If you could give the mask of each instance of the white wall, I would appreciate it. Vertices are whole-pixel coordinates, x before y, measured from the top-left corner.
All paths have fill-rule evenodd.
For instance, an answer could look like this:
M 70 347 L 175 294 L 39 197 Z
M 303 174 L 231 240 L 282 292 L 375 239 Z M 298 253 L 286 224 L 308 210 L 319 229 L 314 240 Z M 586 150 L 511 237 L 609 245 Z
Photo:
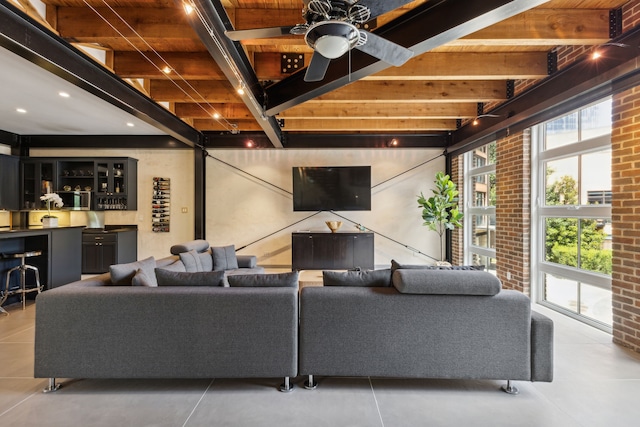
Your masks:
M 439 258 L 438 235 L 424 227 L 417 201 L 419 193 L 431 194 L 435 172 L 445 169 L 445 159 L 441 150 L 417 149 L 397 149 L 277 150 L 222 150 L 209 150 L 210 155 L 231 165 L 227 165 L 212 158 L 207 158 L 207 203 L 206 238 L 214 246 L 233 244 L 238 248 L 250 245 L 238 253 L 257 255 L 261 265 L 276 267 L 289 267 L 291 263 L 291 232 L 298 230 L 327 231 L 325 220 L 339 220 L 343 222 L 342 231 L 356 231 L 355 225 L 331 213 L 324 212 L 304 220 L 315 212 L 292 212 L 292 166 L 372 166 L 372 210 L 364 212 L 338 212 L 341 216 L 402 243 L 397 244 L 379 235 L 375 235 L 375 263 L 377 268 L 388 267 L 392 258 L 405 263 L 434 263 L 431 259 L 418 254 L 402 245 L 409 246 L 434 257 Z M 252 245 L 251 243 L 271 234 L 276 233 Z M 268 183 L 263 182 L 242 172 L 244 171 Z M 415 169 L 411 169 L 433 159 L 434 160 Z
M 151 256 L 161 258 L 168 255 L 171 245 L 194 239 L 194 160 L 193 151 L 186 149 L 173 150 L 121 149 L 91 149 L 83 150 L 75 149 L 30 149 L 31 157 L 129 157 L 138 159 L 138 211 L 104 211 L 106 225 L 125 225 L 136 224 L 138 228 L 138 258 L 142 259 Z M 171 178 L 171 224 L 169 233 L 158 233 L 152 232 L 151 220 L 152 180 L 155 176 Z M 72 215 L 72 225 L 84 225 L 82 215 Z M 189 213 L 181 213 L 181 207 L 186 207 Z

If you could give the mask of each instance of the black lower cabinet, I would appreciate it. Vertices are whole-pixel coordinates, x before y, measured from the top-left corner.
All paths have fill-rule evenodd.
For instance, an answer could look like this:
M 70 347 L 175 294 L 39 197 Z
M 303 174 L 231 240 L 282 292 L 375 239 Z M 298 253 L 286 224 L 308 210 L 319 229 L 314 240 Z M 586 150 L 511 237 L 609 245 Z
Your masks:
M 355 268 L 374 269 L 374 233 L 318 233 L 301 232 L 292 234 L 292 270 L 351 269 Z
M 83 233 L 82 242 L 82 274 L 98 274 L 108 272 L 110 265 L 132 262 L 137 260 L 137 230 L 130 230 L 128 231 L 90 232 Z

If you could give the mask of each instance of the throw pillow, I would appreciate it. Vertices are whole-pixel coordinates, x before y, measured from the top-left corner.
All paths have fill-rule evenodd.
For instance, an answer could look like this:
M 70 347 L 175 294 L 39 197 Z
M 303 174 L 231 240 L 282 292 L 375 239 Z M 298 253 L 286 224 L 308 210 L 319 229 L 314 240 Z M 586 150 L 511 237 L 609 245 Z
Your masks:
M 178 255 L 185 266 L 186 272 L 199 272 L 203 271 L 202 264 L 198 253 L 193 249 L 187 252 L 181 253 Z
M 153 286 L 157 285 L 154 272 L 156 264 L 154 257 L 150 257 L 142 260 L 130 263 L 111 265 L 110 268 L 111 281 L 113 285 L 131 285 L 132 280 L 138 269 L 141 269 L 145 272 Z
M 328 271 L 323 271 L 323 286 L 348 286 L 371 287 L 387 287 L 391 286 L 391 269 L 383 269 L 379 270 L 353 270 L 344 272 Z
M 230 287 L 298 287 L 298 271 L 293 272 L 272 274 L 231 275 L 230 274 L 227 278 Z
M 218 247 L 212 247 L 213 269 L 217 271 L 222 270 L 229 270 L 238 268 L 238 263 L 235 251 L 235 245 L 228 245 L 230 246 Z
M 157 278 L 158 286 L 222 286 L 224 274 L 224 272 L 220 271 L 194 272 L 185 272 L 169 271 L 158 267 L 155 271 Z
M 132 286 L 158 287 L 158 284 L 153 282 L 149 277 L 145 271 L 140 268 L 136 271 L 135 277 L 134 275 L 131 282 Z

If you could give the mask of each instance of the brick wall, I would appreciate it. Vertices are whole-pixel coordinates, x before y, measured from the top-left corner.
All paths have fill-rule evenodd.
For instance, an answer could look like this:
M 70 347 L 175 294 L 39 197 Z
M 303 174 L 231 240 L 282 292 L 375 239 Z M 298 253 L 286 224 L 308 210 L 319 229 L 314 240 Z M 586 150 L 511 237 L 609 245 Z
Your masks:
M 451 165 L 451 179 L 456 183 L 457 187 L 460 192 L 459 197 L 459 209 L 464 213 L 464 156 L 460 155 L 452 158 Z M 464 244 L 463 239 L 464 235 L 462 229 L 458 228 L 451 232 L 451 236 L 452 264 L 457 265 L 463 265 L 464 261 Z
M 640 86 L 614 96 L 613 107 L 612 151 L 612 182 L 613 202 L 612 206 L 613 242 L 612 302 L 613 308 L 613 341 L 640 352 L 640 283 L 638 279 L 640 275 L 640 145 L 637 140 L 640 129 Z
M 497 272 L 504 288 L 518 290 L 530 296 L 530 200 L 531 196 L 530 149 L 530 129 L 523 132 L 508 136 L 497 142 L 496 189 L 497 204 L 496 209 L 496 248 Z

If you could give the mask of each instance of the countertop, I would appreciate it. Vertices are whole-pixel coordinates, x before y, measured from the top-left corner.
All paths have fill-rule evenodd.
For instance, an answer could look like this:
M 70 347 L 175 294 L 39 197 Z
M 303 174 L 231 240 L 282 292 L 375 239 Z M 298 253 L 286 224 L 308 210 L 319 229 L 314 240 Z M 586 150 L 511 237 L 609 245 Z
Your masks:
M 71 226 L 49 227 L 38 226 L 20 227 L 10 227 L 0 227 L 0 236 L 7 236 L 12 235 L 18 233 L 23 234 L 36 233 L 40 233 L 52 231 L 59 229 L 81 228 L 85 228 L 85 226 Z

